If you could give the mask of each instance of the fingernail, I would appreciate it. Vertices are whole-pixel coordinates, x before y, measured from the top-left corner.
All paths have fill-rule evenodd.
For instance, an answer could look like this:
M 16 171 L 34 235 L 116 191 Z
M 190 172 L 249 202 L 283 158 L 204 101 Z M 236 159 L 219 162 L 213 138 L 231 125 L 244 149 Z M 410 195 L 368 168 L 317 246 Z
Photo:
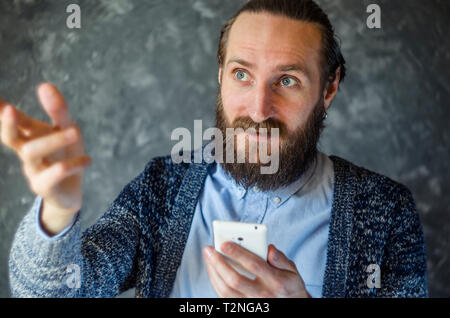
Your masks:
M 272 245 L 272 258 L 274 261 L 278 261 L 279 260 L 281 256 L 279 251 Z
M 213 253 L 212 254 L 211 247 L 207 247 L 205 248 L 205 252 L 207 256 L 207 257 L 211 257 Z
M 273 256 L 273 260 L 276 261 L 278 261 L 280 259 L 280 255 L 278 251 L 274 250 Z

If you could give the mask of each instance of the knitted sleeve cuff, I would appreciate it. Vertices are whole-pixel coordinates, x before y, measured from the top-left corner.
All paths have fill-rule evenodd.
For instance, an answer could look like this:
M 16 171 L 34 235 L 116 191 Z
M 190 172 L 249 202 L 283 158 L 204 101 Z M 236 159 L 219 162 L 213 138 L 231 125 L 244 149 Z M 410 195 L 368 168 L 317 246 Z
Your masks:
M 70 231 L 70 230 L 73 226 L 78 220 L 80 212 L 78 211 L 74 217 L 70 225 L 68 226 L 62 231 L 56 235 L 52 236 L 48 235 L 44 230 L 41 223 L 41 218 L 40 218 L 42 210 L 42 201 L 43 201 L 42 197 L 38 196 L 37 196 L 31 209 L 33 212 L 35 216 L 36 231 L 42 238 L 50 242 L 54 242 L 58 240 Z

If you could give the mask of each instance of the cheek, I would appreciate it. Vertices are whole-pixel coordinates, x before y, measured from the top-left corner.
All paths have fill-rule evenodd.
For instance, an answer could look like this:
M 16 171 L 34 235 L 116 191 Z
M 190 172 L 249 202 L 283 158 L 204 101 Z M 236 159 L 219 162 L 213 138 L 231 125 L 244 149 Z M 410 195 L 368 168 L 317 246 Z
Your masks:
M 285 104 L 284 107 L 279 108 L 279 120 L 285 124 L 290 133 L 297 131 L 301 127 L 303 127 L 306 122 L 309 115 L 309 108 L 303 104 L 295 103 L 291 103 L 289 104 Z
M 223 87 L 221 91 L 222 99 L 223 106 L 226 119 L 230 122 L 234 121 L 237 117 L 241 117 L 246 116 L 246 108 L 247 102 L 244 96 L 224 87 Z

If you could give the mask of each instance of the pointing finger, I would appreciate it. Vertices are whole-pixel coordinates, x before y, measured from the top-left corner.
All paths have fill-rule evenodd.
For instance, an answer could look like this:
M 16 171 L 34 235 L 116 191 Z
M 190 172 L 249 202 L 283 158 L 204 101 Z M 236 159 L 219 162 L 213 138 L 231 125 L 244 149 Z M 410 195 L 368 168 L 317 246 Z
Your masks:
M 61 128 L 66 128 L 72 125 L 73 123 L 71 116 L 70 116 L 68 108 L 64 98 L 55 86 L 49 83 L 44 83 L 39 86 L 37 90 L 38 97 L 44 109 L 52 121 L 52 124 Z

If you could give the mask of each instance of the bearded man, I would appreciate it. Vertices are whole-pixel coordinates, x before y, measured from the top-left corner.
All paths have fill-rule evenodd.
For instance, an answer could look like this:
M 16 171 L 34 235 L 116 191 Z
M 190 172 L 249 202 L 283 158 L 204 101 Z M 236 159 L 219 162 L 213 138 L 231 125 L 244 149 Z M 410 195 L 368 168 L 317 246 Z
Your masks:
M 148 163 L 143 172 L 128 184 L 97 223 L 81 234 L 79 217 L 81 206 L 81 177 L 90 160 L 83 151 L 81 135 L 70 117 L 64 100 L 54 86 L 45 83 L 37 89 L 41 103 L 53 122 L 54 128 L 29 118 L 4 102 L 0 103 L 2 114 L 2 142 L 17 152 L 24 164 L 24 170 L 32 189 L 37 195 L 34 205 L 21 223 L 13 243 L 10 259 L 10 279 L 13 296 L 49 297 L 113 297 L 134 286 L 138 297 L 423 297 L 428 295 L 426 279 L 426 257 L 422 229 L 411 192 L 401 184 L 335 156 L 328 156 L 318 151 L 317 145 L 330 106 L 345 75 L 345 62 L 328 17 L 315 2 L 308 0 L 250 0 L 224 26 L 221 33 L 218 54 L 219 67 L 216 126 L 225 136 L 227 128 L 241 128 L 245 131 L 236 133 L 235 154 L 244 156 L 246 162 L 174 163 L 170 156 L 155 158 Z M 229 242 L 222 245 L 221 251 L 254 275 L 254 279 L 241 275 L 213 247 L 213 220 L 267 224 L 269 248 L 266 261 L 240 246 Z M 273 174 L 262 174 L 260 168 L 265 165 L 258 157 L 251 163 L 250 142 L 267 145 L 274 140 L 278 147 L 268 149 L 279 158 L 279 168 Z M 78 266 L 80 278 L 76 287 L 66 284 L 66 269 L 72 265 Z M 263 127 L 270 132 L 263 135 Z M 279 134 L 269 133 L 275 128 Z

